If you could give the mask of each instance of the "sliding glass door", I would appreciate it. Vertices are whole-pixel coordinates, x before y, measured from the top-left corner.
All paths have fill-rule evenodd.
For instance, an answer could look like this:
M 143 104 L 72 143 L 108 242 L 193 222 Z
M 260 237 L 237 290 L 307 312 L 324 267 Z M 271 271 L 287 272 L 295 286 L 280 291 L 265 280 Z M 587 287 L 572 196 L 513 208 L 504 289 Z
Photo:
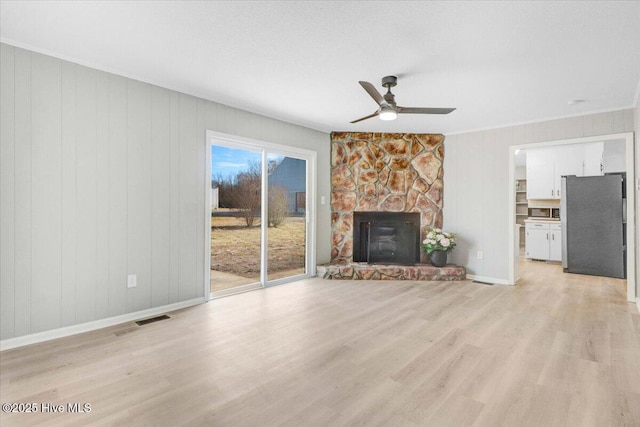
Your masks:
M 214 292 L 261 283 L 261 244 L 262 238 L 261 225 L 262 185 L 262 153 L 248 150 L 217 145 L 211 145 L 211 268 L 210 291 Z
M 306 160 L 269 154 L 268 159 L 269 168 L 267 192 L 268 196 L 267 259 L 267 281 L 305 274 L 306 248 Z
M 310 275 L 313 255 L 311 218 L 312 208 L 310 200 L 313 190 L 311 173 L 315 166 L 315 154 L 303 151 L 298 152 L 287 147 L 281 149 L 273 144 L 239 141 L 213 137 L 210 143 L 210 179 L 211 183 L 209 197 L 211 201 L 210 262 L 210 291 L 214 297 L 285 282 Z

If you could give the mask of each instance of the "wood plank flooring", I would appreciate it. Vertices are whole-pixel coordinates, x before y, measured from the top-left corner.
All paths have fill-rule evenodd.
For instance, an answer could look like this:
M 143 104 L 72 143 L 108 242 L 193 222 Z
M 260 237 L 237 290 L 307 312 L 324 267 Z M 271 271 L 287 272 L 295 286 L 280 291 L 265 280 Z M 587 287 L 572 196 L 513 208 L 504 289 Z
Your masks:
M 563 274 L 559 265 L 523 261 L 518 287 L 494 286 L 464 282 L 325 281 L 313 279 L 215 300 L 203 305 L 171 313 L 172 319 L 139 327 L 132 323 L 0 353 L 0 394 L 2 402 L 91 403 L 91 413 L 1 414 L 1 426 L 59 425 L 198 426 L 536 426 L 640 426 L 640 318 L 636 306 L 625 301 L 625 282 L 620 280 Z

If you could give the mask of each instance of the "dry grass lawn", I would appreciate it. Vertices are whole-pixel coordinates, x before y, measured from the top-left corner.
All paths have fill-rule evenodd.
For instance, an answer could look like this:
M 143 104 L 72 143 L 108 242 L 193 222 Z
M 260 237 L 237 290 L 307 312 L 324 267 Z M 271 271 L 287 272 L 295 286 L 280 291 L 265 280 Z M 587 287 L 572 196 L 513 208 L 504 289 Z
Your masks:
M 249 278 L 258 278 L 260 271 L 260 221 L 256 220 L 254 227 L 247 228 L 243 218 L 230 216 L 216 216 L 211 218 L 212 239 L 211 244 L 211 269 L 234 274 Z M 268 232 L 269 249 L 268 268 L 269 277 L 278 272 L 300 269 L 304 273 L 305 251 L 305 225 L 304 218 L 289 217 L 277 228 L 269 227 Z

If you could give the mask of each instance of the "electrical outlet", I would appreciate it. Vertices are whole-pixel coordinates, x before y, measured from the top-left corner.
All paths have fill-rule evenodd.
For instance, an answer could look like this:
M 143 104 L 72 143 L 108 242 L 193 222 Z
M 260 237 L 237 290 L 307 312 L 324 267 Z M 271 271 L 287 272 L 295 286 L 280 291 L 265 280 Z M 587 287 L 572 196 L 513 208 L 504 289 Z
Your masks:
M 132 274 L 127 276 L 127 288 L 133 288 L 137 286 L 137 276 L 136 274 Z
M 480 250 L 478 251 L 477 252 L 477 259 L 482 260 L 483 258 L 483 252 L 484 251 Z
M 326 201 L 325 196 L 321 196 L 320 199 L 320 203 L 321 205 L 325 205 Z

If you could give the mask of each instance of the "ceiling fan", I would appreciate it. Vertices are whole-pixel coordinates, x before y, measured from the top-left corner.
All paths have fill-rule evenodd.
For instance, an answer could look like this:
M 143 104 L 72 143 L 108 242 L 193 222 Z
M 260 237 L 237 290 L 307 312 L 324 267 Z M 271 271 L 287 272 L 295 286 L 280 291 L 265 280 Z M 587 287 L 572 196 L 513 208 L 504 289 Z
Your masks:
M 379 105 L 379 109 L 374 113 L 350 122 L 355 123 L 377 116 L 382 120 L 395 120 L 398 114 L 448 114 L 455 110 L 455 108 L 431 108 L 401 107 L 396 104 L 394 95 L 391 91 L 391 88 L 397 85 L 397 76 L 387 76 L 382 78 L 382 86 L 387 88 L 385 95 L 381 95 L 371 83 L 364 81 L 359 81 L 360 84 L 374 100 Z

